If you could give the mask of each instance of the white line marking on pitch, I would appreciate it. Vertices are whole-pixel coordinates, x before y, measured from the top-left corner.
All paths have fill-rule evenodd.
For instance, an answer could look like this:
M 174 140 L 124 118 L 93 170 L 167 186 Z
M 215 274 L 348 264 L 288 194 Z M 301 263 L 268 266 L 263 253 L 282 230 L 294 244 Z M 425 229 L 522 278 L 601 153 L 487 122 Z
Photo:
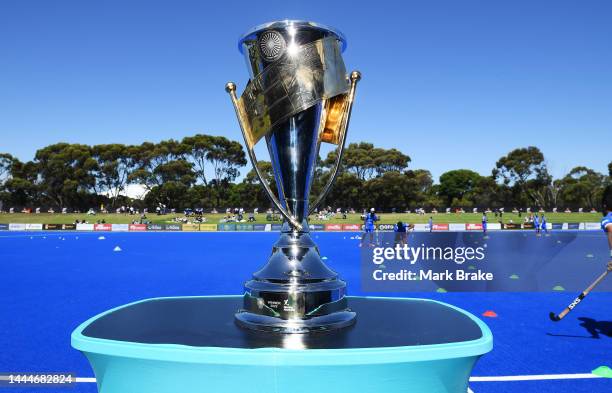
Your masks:
M 469 386 L 467 389 L 467 393 L 474 393 L 474 392 Z
M 589 373 L 578 373 L 574 374 L 555 374 L 533 375 L 503 376 L 480 376 L 470 377 L 469 382 L 490 382 L 513 381 L 555 380 L 572 379 L 590 379 L 603 378 L 603 377 Z M 95 383 L 97 379 L 93 378 L 77 377 L 75 382 L 82 383 Z M 468 387 L 467 393 L 474 393 L 473 390 Z
M 508 381 L 517 381 L 550 380 L 577 379 L 584 379 L 603 378 L 600 376 L 589 373 L 578 373 L 576 374 L 555 374 L 533 375 L 504 376 L 490 376 L 474 377 L 470 377 L 469 382 L 485 382 Z
M 90 378 L 78 377 L 76 378 L 75 378 L 77 383 L 94 383 L 96 382 L 96 378 Z

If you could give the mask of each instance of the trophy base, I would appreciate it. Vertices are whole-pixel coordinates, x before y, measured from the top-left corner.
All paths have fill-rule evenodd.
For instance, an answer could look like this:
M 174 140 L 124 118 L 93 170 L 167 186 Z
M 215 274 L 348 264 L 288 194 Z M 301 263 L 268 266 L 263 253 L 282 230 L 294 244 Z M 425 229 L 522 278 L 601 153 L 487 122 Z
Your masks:
M 315 317 L 308 319 L 297 319 L 289 320 L 265 315 L 257 314 L 245 311 L 241 311 L 235 314 L 235 321 L 238 326 L 251 330 L 287 334 L 300 334 L 329 331 L 340 329 L 353 325 L 356 318 L 356 313 L 352 311 L 347 310 L 325 315 Z
M 354 323 L 356 315 L 348 306 L 347 299 L 345 295 L 346 285 L 343 280 L 334 280 L 323 282 L 297 285 L 263 282 L 253 280 L 246 283 L 245 288 L 246 292 L 243 298 L 243 308 L 235 314 L 236 323 L 240 326 L 252 330 L 285 333 L 307 333 L 317 331 L 328 331 L 344 328 Z
M 317 247 L 310 237 L 309 232 L 292 232 L 285 222 L 285 231 L 281 232 L 280 238 L 274 245 L 272 254 L 265 266 L 253 275 L 253 279 L 246 282 L 244 287 L 243 306 L 235 315 L 237 325 L 251 330 L 284 333 L 304 333 L 335 330 L 351 325 L 354 321 L 356 314 L 348 306 L 346 296 L 346 283 L 338 278 L 337 274 L 328 268 L 322 260 Z M 308 222 L 304 219 L 304 227 L 307 228 Z

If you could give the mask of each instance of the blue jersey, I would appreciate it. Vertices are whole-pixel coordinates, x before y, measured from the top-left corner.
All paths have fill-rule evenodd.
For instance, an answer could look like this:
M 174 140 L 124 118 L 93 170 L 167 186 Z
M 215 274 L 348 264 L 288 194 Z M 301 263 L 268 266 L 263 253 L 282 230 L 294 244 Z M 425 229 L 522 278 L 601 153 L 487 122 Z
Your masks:
M 368 213 L 366 216 L 364 224 L 367 230 L 368 229 L 373 229 L 374 227 L 374 223 L 379 220 L 375 213 Z
M 541 228 L 545 230 L 547 229 L 546 225 L 547 226 L 546 220 L 543 216 L 542 218 L 541 223 Z
M 612 212 L 609 212 L 607 215 L 602 218 L 601 222 L 601 226 L 602 230 L 607 231 L 612 231 Z
M 534 219 L 534 226 L 537 230 L 539 226 L 539 221 L 538 216 L 535 216 Z

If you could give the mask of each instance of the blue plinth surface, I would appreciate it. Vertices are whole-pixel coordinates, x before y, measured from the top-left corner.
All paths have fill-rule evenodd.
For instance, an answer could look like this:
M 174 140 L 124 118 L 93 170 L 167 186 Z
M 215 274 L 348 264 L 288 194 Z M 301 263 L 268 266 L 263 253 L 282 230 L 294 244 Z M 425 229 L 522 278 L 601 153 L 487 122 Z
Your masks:
M 358 313 L 357 323 L 351 327 L 333 332 L 285 335 L 244 330 L 234 325 L 233 314 L 241 305 L 242 296 L 212 296 L 208 297 L 181 297 L 148 299 L 116 308 L 94 317 L 80 325 L 72 334 L 72 346 L 85 354 L 94 369 L 100 393 L 134 392 L 143 393 L 205 392 L 232 393 L 243 391 L 268 393 L 333 392 L 450 392 L 465 393 L 470 373 L 478 358 L 492 349 L 493 341 L 489 328 L 475 316 L 448 304 L 426 299 L 349 297 L 349 306 Z

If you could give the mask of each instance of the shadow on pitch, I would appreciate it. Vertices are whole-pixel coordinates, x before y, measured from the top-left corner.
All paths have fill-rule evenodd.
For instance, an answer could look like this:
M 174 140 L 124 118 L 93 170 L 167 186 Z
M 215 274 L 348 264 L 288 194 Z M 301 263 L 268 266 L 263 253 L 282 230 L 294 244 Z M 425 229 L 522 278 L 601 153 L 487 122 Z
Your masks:
M 612 337 L 612 321 L 597 321 L 591 318 L 584 317 L 580 317 L 577 319 L 581 321 L 579 326 L 583 327 L 592 336 L 590 337 L 598 339 L 602 336 Z
M 582 322 L 578 325 L 582 327 L 591 335 L 589 336 L 569 335 L 546 333 L 550 336 L 560 337 L 583 338 L 599 339 L 603 336 L 606 336 L 612 338 L 612 321 L 598 321 L 594 319 L 585 317 L 580 317 L 576 319 Z

